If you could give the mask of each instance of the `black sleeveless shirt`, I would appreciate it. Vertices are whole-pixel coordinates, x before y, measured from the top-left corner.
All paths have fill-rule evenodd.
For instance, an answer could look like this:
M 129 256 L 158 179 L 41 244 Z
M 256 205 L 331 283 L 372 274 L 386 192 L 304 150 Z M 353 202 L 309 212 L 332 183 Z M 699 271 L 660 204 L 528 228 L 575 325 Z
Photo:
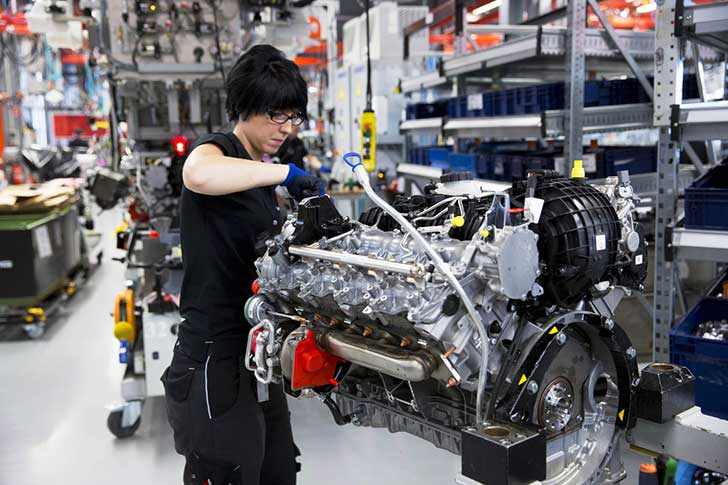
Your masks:
M 244 316 L 245 301 L 252 295 L 251 285 L 257 276 L 254 265 L 256 243 L 265 238 L 271 237 L 280 230 L 282 219 L 273 187 L 256 188 L 240 192 L 218 196 L 198 194 L 184 187 L 180 202 L 181 243 L 184 274 L 180 298 L 181 315 L 184 320 L 180 326 L 180 340 L 202 342 L 207 340 L 236 339 L 244 346 L 250 326 Z M 231 133 L 211 133 L 200 138 L 194 146 L 211 143 L 220 148 L 226 156 L 251 159 L 237 136 Z

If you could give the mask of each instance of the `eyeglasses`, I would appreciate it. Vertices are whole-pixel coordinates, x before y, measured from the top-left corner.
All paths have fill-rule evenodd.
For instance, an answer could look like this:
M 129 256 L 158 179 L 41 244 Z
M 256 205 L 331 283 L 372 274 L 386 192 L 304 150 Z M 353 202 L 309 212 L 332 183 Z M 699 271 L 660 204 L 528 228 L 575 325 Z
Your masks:
M 293 126 L 300 126 L 305 120 L 304 116 L 300 113 L 296 113 L 291 115 L 290 116 L 284 113 L 271 110 L 267 110 L 267 114 L 271 120 L 275 123 L 280 125 L 284 124 L 290 120 Z

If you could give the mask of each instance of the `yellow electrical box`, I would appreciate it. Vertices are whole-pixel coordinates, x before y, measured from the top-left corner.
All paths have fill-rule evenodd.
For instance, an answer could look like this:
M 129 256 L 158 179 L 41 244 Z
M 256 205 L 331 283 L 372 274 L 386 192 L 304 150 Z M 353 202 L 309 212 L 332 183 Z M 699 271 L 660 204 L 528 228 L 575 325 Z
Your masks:
M 136 331 L 134 307 L 134 293 L 132 289 L 127 289 L 122 293 L 118 294 L 115 299 L 114 312 L 114 336 L 120 340 L 127 340 L 129 344 L 133 344 L 136 338 Z
M 361 134 L 362 146 L 361 151 L 362 159 L 362 163 L 367 172 L 371 172 L 375 171 L 376 165 L 376 116 L 373 110 L 365 110 L 362 115 L 361 122 Z

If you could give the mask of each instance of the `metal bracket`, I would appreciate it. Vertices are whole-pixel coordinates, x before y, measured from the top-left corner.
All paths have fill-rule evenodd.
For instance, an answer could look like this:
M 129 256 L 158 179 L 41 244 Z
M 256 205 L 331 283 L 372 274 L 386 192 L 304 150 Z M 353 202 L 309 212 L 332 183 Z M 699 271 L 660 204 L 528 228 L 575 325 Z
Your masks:
M 675 37 L 680 38 L 684 35 L 684 27 L 683 23 L 684 19 L 684 0 L 676 0 L 675 4 L 674 23 L 674 33 Z
M 676 142 L 680 142 L 680 105 L 675 104 L 671 106 L 670 125 L 671 129 L 670 136 L 671 141 Z
M 674 260 L 673 247 L 672 240 L 673 242 L 673 236 L 674 226 L 666 226 L 664 234 L 665 234 L 664 238 L 665 260 L 667 262 L 671 262 Z

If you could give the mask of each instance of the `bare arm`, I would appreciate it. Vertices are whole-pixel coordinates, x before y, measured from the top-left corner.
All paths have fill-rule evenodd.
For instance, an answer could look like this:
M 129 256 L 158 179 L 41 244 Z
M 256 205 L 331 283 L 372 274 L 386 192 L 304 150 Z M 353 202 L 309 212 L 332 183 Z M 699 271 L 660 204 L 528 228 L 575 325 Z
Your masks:
M 286 178 L 289 170 L 289 166 L 263 163 L 255 161 L 224 156 L 222 151 L 216 145 L 207 143 L 197 147 L 190 153 L 183 167 L 183 181 L 185 186 L 194 192 L 209 195 L 221 195 L 243 191 L 254 188 L 281 184 Z

